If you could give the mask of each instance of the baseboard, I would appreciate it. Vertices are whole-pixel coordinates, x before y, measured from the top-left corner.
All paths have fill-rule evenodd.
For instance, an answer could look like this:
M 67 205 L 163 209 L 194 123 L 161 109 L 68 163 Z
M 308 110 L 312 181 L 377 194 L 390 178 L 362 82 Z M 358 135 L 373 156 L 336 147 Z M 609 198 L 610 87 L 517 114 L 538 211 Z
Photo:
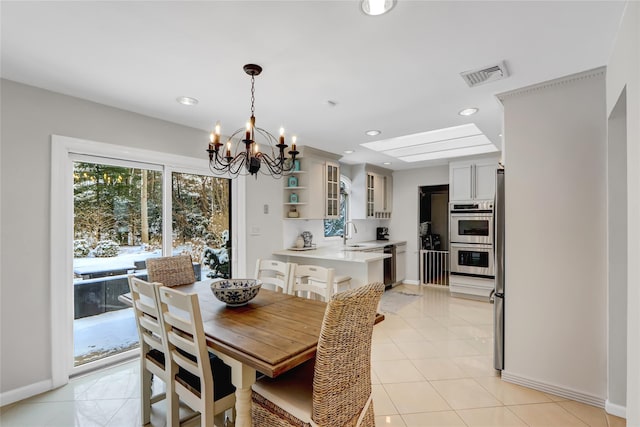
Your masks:
M 601 408 L 605 408 L 605 399 L 585 393 L 556 385 L 542 382 L 514 374 L 510 373 L 506 371 L 502 371 L 502 379 L 508 382 L 520 385 L 537 390 L 573 400 Z
M 417 280 L 412 280 L 404 279 L 401 283 L 401 284 L 418 285 L 421 283 Z
M 51 379 L 47 380 L 25 386 L 12 390 L 0 393 L 0 406 L 5 406 L 50 390 L 54 387 Z
M 605 411 L 610 414 L 622 418 L 626 419 L 626 408 L 627 407 L 611 403 L 608 399 L 605 402 Z

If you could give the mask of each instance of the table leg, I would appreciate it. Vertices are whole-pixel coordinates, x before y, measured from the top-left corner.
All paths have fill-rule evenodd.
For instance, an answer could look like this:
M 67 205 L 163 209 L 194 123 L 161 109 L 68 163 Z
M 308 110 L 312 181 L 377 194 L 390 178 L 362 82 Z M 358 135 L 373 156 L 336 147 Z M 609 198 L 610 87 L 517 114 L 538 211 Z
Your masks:
M 236 412 L 235 427 L 252 427 L 251 410 L 251 386 L 255 382 L 256 374 L 256 370 L 240 362 L 225 355 L 217 354 L 225 363 L 231 367 L 232 373 L 232 382 L 236 389 L 236 402 L 235 404 Z

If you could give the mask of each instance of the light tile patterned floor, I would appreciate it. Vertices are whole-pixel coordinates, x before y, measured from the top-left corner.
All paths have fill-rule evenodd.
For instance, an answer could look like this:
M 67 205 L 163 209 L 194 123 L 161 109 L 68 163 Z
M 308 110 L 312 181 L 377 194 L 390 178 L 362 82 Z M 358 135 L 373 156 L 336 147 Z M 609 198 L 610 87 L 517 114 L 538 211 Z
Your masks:
M 447 288 L 423 287 L 404 285 L 393 290 L 422 295 L 393 313 L 385 313 L 387 319 L 374 328 L 372 356 L 372 373 L 376 426 L 428 427 L 433 426 L 519 426 L 562 427 L 569 426 L 624 427 L 625 420 L 607 414 L 601 409 L 501 381 L 493 367 L 492 304 L 450 297 Z M 64 387 L 3 408 L 0 420 L 1 427 L 24 426 L 106 426 L 123 427 L 139 425 L 139 378 L 137 360 L 75 379 Z M 160 402 L 154 406 L 151 426 L 165 427 L 164 403 Z

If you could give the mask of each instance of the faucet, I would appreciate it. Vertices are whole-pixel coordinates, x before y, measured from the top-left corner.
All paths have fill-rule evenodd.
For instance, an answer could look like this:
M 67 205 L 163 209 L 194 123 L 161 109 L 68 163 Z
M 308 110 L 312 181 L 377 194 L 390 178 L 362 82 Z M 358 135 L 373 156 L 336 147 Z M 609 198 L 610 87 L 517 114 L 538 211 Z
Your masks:
M 357 233 L 357 229 L 356 224 L 352 221 L 347 221 L 344 223 L 343 238 L 343 245 L 346 246 L 347 239 L 348 225 L 348 224 L 352 224 L 353 226 L 354 232 Z

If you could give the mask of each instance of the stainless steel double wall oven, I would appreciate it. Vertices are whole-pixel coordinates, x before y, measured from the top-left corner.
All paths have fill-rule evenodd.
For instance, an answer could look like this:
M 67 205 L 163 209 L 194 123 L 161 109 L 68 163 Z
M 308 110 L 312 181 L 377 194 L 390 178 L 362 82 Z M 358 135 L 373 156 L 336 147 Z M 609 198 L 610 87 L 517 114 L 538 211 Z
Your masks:
M 493 201 L 478 201 L 466 203 L 450 203 L 450 230 L 451 273 L 461 275 L 489 278 L 493 278 L 495 274 L 493 241 L 494 237 Z

